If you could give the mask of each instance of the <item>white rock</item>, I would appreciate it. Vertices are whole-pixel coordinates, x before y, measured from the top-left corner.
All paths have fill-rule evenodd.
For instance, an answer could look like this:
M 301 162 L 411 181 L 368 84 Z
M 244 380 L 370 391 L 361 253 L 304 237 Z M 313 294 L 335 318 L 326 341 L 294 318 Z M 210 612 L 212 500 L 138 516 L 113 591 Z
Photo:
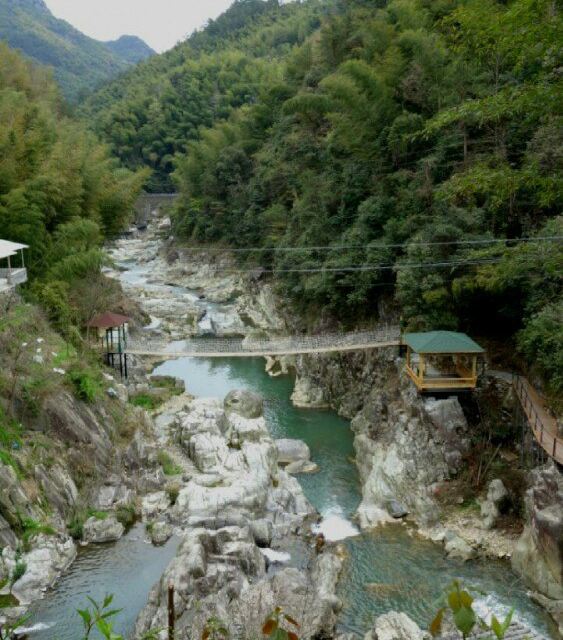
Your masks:
M 124 526 L 116 519 L 114 515 L 110 515 L 104 519 L 99 519 L 95 517 L 91 517 L 84 523 L 83 530 L 83 541 L 86 543 L 106 543 L 118 540 L 124 534 Z

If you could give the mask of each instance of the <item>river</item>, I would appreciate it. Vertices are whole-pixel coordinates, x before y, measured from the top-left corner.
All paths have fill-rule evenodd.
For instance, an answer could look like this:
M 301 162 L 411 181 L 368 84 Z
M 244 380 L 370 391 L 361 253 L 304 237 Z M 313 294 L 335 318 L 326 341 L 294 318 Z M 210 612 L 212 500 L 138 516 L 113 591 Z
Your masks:
M 339 630 L 363 634 L 370 627 L 376 615 L 394 609 L 406 612 L 422 626 L 426 627 L 439 606 L 437 600 L 453 579 L 460 578 L 478 594 L 482 604 L 500 613 L 513 606 L 528 626 L 548 637 L 555 637 L 548 616 L 526 596 L 526 587 L 511 571 L 507 562 L 483 561 L 462 562 L 445 557 L 442 547 L 422 539 L 403 524 L 392 525 L 373 532 L 360 534 L 351 519 L 361 499 L 359 478 L 354 461 L 353 436 L 348 422 L 333 412 L 295 408 L 290 401 L 293 384 L 291 377 L 272 378 L 265 372 L 263 358 L 208 359 L 182 358 L 161 363 L 153 374 L 173 375 L 184 380 L 188 393 L 202 397 L 223 397 L 232 389 L 245 388 L 254 390 L 264 396 L 266 418 L 273 437 L 301 438 L 310 446 L 313 460 L 321 467 L 317 474 L 298 476 L 307 496 L 324 518 L 323 528 L 328 538 L 342 539 L 350 554 L 338 589 L 344 604 Z M 31 624 L 47 624 L 47 628 L 31 635 L 39 640 L 76 640 L 79 636 L 75 608 L 84 605 L 86 594 L 99 598 L 108 592 L 116 594 L 116 606 L 124 608 L 118 619 L 118 627 L 123 634 L 131 633 L 135 618 L 145 602 L 151 587 L 175 552 L 177 541 L 173 539 L 165 547 L 157 548 L 145 544 L 143 528 L 139 525 L 114 545 L 93 547 L 83 551 L 71 569 L 34 609 Z M 143 281 L 144 270 L 128 261 L 121 280 L 131 285 Z

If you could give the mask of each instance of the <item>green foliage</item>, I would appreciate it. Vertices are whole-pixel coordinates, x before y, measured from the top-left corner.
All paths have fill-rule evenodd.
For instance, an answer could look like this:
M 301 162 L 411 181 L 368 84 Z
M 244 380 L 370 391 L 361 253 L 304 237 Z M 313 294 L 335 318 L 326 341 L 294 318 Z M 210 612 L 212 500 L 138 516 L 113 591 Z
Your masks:
M 22 541 L 24 545 L 24 548 L 29 549 L 32 538 L 39 534 L 50 535 L 56 535 L 56 530 L 51 526 L 38 522 L 31 518 L 24 518 L 22 521 Z
M 21 559 L 17 559 L 14 568 L 10 577 L 10 583 L 12 587 L 25 573 L 27 569 L 27 564 L 23 561 Z
M 0 0 L 0 39 L 23 52 L 26 56 L 40 63 L 53 67 L 55 75 L 66 97 L 75 100 L 82 94 L 97 87 L 100 83 L 113 77 L 128 68 L 130 64 L 146 58 L 154 52 L 141 41 L 126 39 L 108 43 L 99 42 L 84 35 L 63 20 L 55 18 L 43 2 L 35 0 L 20 0 L 16 4 L 10 0 Z
M 82 621 L 83 627 L 83 640 L 87 640 L 95 636 L 93 635 L 98 633 L 106 640 L 123 640 L 123 636 L 119 635 L 114 632 L 112 619 L 120 613 L 121 609 L 112 609 L 113 595 L 106 595 L 102 603 L 98 603 L 90 597 L 87 598 L 91 606 L 84 609 L 76 610 Z
M 88 508 L 86 513 L 88 518 L 90 517 L 94 517 L 98 520 L 106 520 L 109 516 L 108 512 L 94 509 L 90 508 L 89 510 Z
M 130 221 L 136 196 L 148 174 L 148 170 L 132 173 L 123 169 L 91 132 L 63 114 L 56 86 L 49 73 L 33 66 L 0 42 L 0 216 L 3 238 L 29 245 L 26 261 L 30 279 L 30 296 L 44 307 L 55 327 L 70 337 L 111 298 L 116 285 L 107 283 L 99 271 L 106 261 L 101 247 L 105 238 L 114 236 Z
M 136 509 L 134 504 L 129 504 L 127 505 L 122 505 L 116 509 L 116 517 L 119 522 L 126 528 L 130 527 L 135 523 L 136 517 Z
M 461 634 L 464 639 L 469 637 L 478 626 L 481 630 L 493 632 L 497 640 L 503 640 L 512 620 L 513 610 L 508 614 L 502 624 L 493 614 L 490 625 L 478 616 L 473 607 L 474 599 L 468 591 L 462 588 L 458 581 L 454 581 L 446 594 L 444 606 L 439 609 L 429 628 L 430 633 L 434 637 L 440 636 L 445 615 L 450 615 L 456 628 Z
M 82 540 L 83 536 L 83 528 L 85 520 L 79 513 L 73 517 L 67 524 L 67 529 L 69 534 L 73 539 L 78 541 Z
M 25 625 L 25 623 L 29 621 L 30 616 L 24 616 L 12 622 L 7 622 L 0 625 L 0 640 L 12 640 L 17 629 Z M 0 609 L 7 607 L 18 606 L 19 602 L 10 594 L 0 596 Z
M 66 376 L 71 384 L 76 397 L 86 402 L 92 403 L 100 396 L 102 388 L 98 372 L 94 373 L 92 370 L 82 369 L 79 365 L 75 365 L 67 372 Z
M 162 467 L 164 474 L 168 476 L 173 476 L 182 473 L 182 469 L 179 465 L 175 464 L 173 460 L 170 455 L 165 450 L 160 450 L 157 455 L 157 459 L 159 463 Z
M 148 411 L 154 410 L 159 404 L 159 399 L 147 394 L 140 393 L 135 395 L 130 398 L 130 403 L 134 405 L 142 408 Z
M 262 631 L 264 635 L 272 640 L 299 640 L 296 632 L 292 629 L 298 629 L 300 625 L 292 617 L 285 613 L 281 607 L 277 607 L 266 620 L 262 628 Z M 285 627 L 290 626 L 289 630 Z
M 207 621 L 205 625 L 201 636 L 201 640 L 224 640 L 229 638 L 229 632 L 227 628 L 223 622 L 219 618 L 213 617 Z

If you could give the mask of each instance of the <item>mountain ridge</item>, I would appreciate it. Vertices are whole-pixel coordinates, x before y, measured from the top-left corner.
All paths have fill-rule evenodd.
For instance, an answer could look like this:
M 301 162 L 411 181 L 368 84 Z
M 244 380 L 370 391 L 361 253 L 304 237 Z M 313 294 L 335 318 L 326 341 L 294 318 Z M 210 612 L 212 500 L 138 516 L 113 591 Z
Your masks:
M 0 0 L 0 39 L 14 49 L 18 50 L 33 61 L 53 68 L 55 77 L 65 97 L 71 101 L 77 101 L 79 97 L 130 68 L 133 64 L 148 57 L 154 53 L 141 39 L 134 36 L 125 36 L 109 43 L 105 43 L 89 37 L 64 20 L 55 17 L 43 0 Z

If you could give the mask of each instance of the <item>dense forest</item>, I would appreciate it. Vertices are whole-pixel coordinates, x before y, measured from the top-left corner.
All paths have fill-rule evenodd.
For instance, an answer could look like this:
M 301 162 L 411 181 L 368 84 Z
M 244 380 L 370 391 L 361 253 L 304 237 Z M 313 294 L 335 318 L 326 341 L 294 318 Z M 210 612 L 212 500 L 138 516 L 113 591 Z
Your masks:
M 106 43 L 95 40 L 85 35 L 66 22 L 53 16 L 43 0 L 0 0 L 0 39 L 38 63 L 52 67 L 61 90 L 67 99 L 73 101 L 129 68 L 133 64 L 152 55 L 154 51 L 139 38 L 131 37 L 123 37 L 115 41 Z
M 281 289 L 307 318 L 329 317 L 348 324 L 372 320 L 382 299 L 395 300 L 405 328 L 460 328 L 482 337 L 514 337 L 518 349 L 549 381 L 554 390 L 563 388 L 561 260 L 561 62 L 562 23 L 559 9 L 553 0 L 421 0 L 305 2 L 280 5 L 274 0 L 238 0 L 222 17 L 168 53 L 148 61 L 88 99 L 82 111 L 118 157 L 130 167 L 148 166 L 155 170 L 147 188 L 158 191 L 172 187 L 171 174 L 182 196 L 174 220 L 176 234 L 192 243 L 229 245 L 237 249 L 243 269 L 259 266 L 274 273 Z
M 148 171 L 134 173 L 120 167 L 104 145 L 81 124 L 66 117 L 58 90 L 49 72 L 28 62 L 0 42 L 0 237 L 30 245 L 27 264 L 31 277 L 29 297 L 41 303 L 57 326 L 64 334 L 76 332 L 104 302 L 104 296 L 116 296 L 115 286 L 100 274 L 105 258 L 102 246 L 104 239 L 117 233 L 128 221 L 136 198 Z

